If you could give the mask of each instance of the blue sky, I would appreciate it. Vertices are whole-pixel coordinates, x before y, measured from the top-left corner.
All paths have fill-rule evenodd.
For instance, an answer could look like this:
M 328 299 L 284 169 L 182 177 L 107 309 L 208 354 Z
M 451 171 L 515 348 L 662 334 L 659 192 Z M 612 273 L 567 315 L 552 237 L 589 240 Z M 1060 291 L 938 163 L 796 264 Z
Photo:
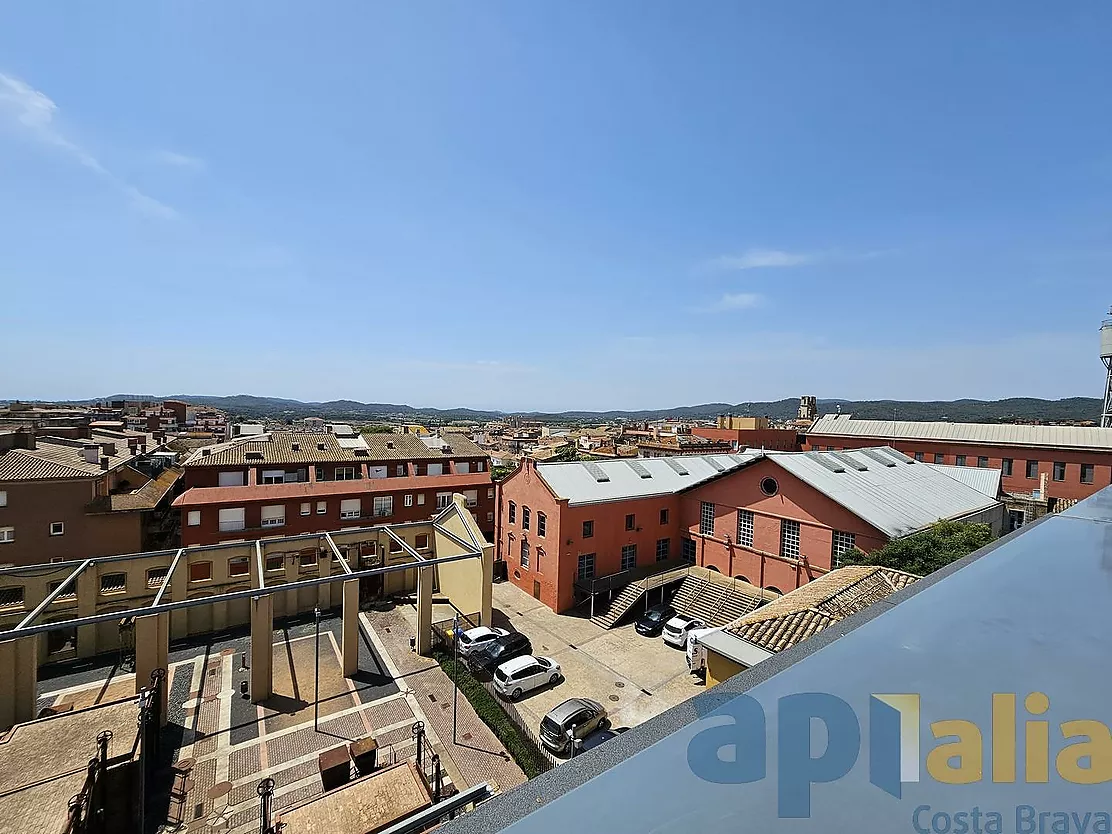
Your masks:
M 636 408 L 796 397 L 919 398 L 1101 395 L 1096 327 L 1112 300 L 1112 4 L 1020 2 L 586 2 L 131 2 L 59 4 L 11 0 L 0 13 L 0 397 L 78 398 L 121 392 L 235 394 L 513 409 Z

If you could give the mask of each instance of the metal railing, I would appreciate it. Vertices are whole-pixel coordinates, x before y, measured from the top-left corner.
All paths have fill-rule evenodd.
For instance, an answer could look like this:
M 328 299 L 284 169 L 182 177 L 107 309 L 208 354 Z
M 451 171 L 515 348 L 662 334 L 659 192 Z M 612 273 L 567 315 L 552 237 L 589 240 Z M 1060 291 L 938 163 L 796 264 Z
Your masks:
M 516 727 L 524 742 L 531 748 L 534 760 L 538 764 L 540 772 L 546 772 L 559 764 L 561 760 L 545 747 L 537 733 L 513 703 L 507 700 L 497 692 L 492 681 L 485 681 L 479 680 L 479 682 L 499 705 L 505 714 Z

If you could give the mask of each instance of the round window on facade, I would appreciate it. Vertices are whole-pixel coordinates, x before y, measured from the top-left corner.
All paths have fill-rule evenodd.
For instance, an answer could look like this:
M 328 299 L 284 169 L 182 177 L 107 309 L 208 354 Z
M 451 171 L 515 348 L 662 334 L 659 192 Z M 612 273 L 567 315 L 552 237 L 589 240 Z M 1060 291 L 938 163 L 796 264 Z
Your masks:
M 768 496 L 773 496 L 777 494 L 778 490 L 778 484 L 774 477 L 765 477 L 760 483 L 760 488 L 763 493 Z

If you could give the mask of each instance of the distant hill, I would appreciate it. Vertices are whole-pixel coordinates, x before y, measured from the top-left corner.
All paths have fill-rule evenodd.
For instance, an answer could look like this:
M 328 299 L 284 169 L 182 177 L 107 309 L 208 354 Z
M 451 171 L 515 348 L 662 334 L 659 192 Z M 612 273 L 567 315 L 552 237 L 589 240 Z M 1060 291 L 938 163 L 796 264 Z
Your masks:
M 857 401 L 837 399 L 819 399 L 818 404 L 819 415 L 839 411 L 864 419 L 940 420 L 957 422 L 1072 421 L 1099 419 L 1101 401 L 1095 398 L 1074 397 L 1058 400 L 1015 398 L 992 401 L 969 399 L 921 402 L 889 400 Z M 297 419 L 312 416 L 354 422 L 391 418 L 439 424 L 455 421 L 501 419 L 509 413 L 493 410 L 417 408 L 404 404 L 366 403 L 350 400 L 311 402 L 242 394 L 233 396 L 176 395 L 162 397 L 151 395 L 118 394 L 96 400 L 74 401 L 82 404 L 113 399 L 177 399 L 218 408 L 237 418 Z M 612 420 L 693 419 L 710 419 L 720 414 L 765 416 L 775 419 L 791 419 L 797 415 L 798 398 L 786 398 L 772 402 L 712 403 L 663 409 L 623 411 L 514 412 L 522 417 L 550 422 L 603 422 Z

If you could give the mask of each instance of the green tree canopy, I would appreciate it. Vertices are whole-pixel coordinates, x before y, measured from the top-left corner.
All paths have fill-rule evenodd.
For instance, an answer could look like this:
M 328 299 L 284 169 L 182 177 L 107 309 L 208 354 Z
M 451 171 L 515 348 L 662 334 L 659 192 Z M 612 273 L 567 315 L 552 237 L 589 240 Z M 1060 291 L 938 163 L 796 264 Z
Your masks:
M 868 554 L 856 549 L 842 557 L 842 565 L 877 565 L 925 576 L 961 558 L 990 543 L 995 538 L 988 524 L 948 521 L 940 521 L 929 528 L 913 535 L 891 541 L 884 546 Z

